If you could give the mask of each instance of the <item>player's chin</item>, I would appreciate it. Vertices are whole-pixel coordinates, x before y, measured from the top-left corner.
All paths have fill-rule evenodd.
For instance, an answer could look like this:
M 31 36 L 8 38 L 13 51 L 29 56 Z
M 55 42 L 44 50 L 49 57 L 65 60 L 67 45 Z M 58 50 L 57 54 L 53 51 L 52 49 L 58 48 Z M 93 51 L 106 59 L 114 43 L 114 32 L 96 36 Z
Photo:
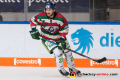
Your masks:
M 49 17 L 52 15 L 48 14 L 46 15 Z

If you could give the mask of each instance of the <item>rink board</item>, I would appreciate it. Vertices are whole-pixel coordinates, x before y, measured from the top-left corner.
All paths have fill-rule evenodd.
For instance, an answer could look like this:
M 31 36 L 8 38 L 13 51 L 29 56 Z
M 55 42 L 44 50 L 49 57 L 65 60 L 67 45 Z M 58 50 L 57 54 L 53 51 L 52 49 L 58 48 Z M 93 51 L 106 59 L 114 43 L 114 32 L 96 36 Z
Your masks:
M 13 66 L 20 67 L 18 66 L 23 67 L 56 67 L 56 63 L 54 59 L 55 58 L 15 58 L 1 57 L 0 59 L 1 63 L 0 61 L 0 66 Z M 107 61 L 100 63 L 95 62 L 88 59 L 81 59 L 75 58 L 74 61 L 75 63 L 75 67 L 80 68 L 120 68 L 120 64 L 119 66 L 120 62 L 120 59 L 107 59 Z M 65 59 L 63 59 L 64 67 L 68 67 L 67 66 Z
M 119 63 L 120 63 L 119 58 L 120 60 L 120 23 L 102 23 L 102 24 L 86 22 L 81 23 L 77 23 L 77 21 L 75 25 L 73 22 L 69 23 L 69 33 L 67 36 L 67 38 L 71 47 L 72 50 L 76 50 L 76 51 L 92 58 L 99 59 L 105 57 L 109 60 L 104 63 L 100 64 L 98 64 L 93 62 L 83 57 L 73 53 L 73 55 L 75 59 L 75 66 L 77 67 L 81 67 L 85 68 L 89 67 L 94 68 L 120 68 Z M 8 22 L 2 22 L 4 23 L 0 23 L 1 28 L 0 35 L 1 39 L 0 40 L 0 60 L 1 62 L 0 66 L 23 66 L 30 67 L 28 66 L 35 67 L 56 67 L 56 65 L 53 57 L 54 55 L 53 54 L 49 54 L 42 44 L 40 40 L 33 40 L 30 35 L 29 31 L 31 30 L 30 27 L 29 22 L 28 22 L 25 24 L 11 22 L 11 24 Z M 66 68 L 67 65 L 64 59 L 64 64 Z M 80 43 L 76 45 L 75 43 Z M 37 28 L 40 30 L 38 26 Z

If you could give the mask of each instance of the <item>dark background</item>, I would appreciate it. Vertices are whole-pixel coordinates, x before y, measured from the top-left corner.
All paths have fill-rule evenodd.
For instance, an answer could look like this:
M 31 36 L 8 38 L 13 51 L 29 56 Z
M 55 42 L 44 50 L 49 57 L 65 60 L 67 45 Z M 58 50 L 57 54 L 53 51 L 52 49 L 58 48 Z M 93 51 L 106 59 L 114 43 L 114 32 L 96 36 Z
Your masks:
M 65 3 L 61 3 L 60 0 L 57 4 L 56 2 L 56 10 L 59 12 L 89 12 L 89 0 L 69 0 L 69 3 L 63 2 Z M 20 3 L 16 2 L 16 3 L 9 2 L 5 2 L 1 3 L 0 1 L 0 12 L 24 12 L 24 0 L 20 0 L 21 2 Z M 45 3 L 42 2 L 38 3 L 37 4 L 36 0 L 33 2 L 32 2 L 31 6 L 28 7 L 28 12 L 43 12 L 44 10 Z

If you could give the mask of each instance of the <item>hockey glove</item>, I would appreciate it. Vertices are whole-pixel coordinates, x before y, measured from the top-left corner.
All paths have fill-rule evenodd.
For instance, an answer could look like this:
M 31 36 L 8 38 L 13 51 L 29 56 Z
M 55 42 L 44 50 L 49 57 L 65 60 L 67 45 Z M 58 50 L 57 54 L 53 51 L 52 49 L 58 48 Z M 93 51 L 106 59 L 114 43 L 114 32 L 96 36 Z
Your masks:
M 66 40 L 65 39 L 60 37 L 59 42 L 58 40 L 58 45 L 61 46 L 57 48 L 61 49 L 61 47 L 64 51 L 66 48 L 66 41 L 65 43 Z
M 40 40 L 39 35 L 40 37 L 40 34 L 38 30 L 36 29 L 32 29 L 34 30 L 29 31 L 31 35 L 32 38 L 38 40 Z

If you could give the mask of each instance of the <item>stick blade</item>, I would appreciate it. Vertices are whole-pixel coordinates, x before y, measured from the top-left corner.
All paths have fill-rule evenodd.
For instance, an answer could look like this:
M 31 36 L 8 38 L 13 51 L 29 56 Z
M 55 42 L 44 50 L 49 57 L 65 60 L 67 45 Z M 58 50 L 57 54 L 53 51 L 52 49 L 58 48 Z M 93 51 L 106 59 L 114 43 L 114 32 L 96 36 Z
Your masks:
M 104 57 L 96 62 L 100 63 L 103 62 L 107 60 L 106 57 Z

